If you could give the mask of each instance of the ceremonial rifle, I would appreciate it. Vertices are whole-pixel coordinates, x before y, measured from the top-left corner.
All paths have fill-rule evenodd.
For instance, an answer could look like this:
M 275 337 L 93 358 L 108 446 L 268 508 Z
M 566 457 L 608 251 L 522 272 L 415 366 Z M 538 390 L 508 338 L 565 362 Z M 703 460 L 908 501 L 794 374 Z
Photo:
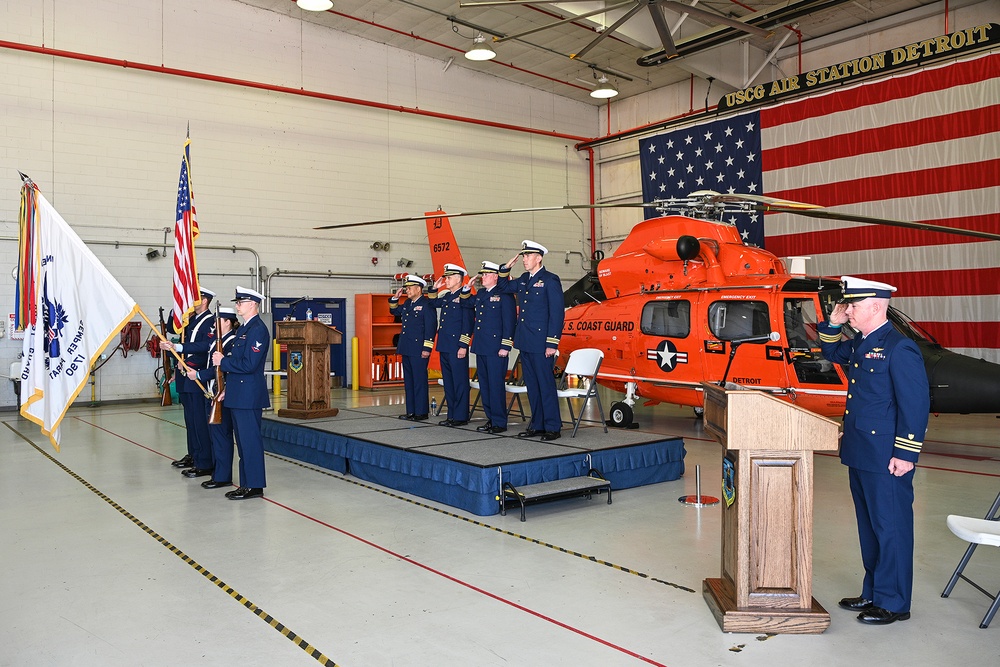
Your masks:
M 161 407 L 167 407 L 172 405 L 172 400 L 170 386 L 173 372 L 171 364 L 170 355 L 168 351 L 164 350 L 160 353 L 163 366 L 163 385 L 161 397 Z M 159 325 L 161 337 L 165 339 L 167 334 L 166 325 L 163 316 L 163 308 L 159 307 Z
M 220 364 L 215 367 L 215 390 L 212 402 L 209 418 L 209 424 L 217 425 L 222 423 L 222 402 L 221 397 L 225 390 L 225 378 Z M 215 339 L 215 350 L 221 354 L 223 350 L 222 343 L 221 320 L 218 305 L 216 305 Z

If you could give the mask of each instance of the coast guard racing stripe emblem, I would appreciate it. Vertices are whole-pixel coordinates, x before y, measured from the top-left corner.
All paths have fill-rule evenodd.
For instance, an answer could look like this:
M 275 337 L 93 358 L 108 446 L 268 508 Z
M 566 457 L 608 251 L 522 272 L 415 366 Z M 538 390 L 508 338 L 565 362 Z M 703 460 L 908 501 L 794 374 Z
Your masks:
M 679 352 L 672 342 L 668 340 L 664 340 L 654 349 L 647 350 L 647 359 L 656 361 L 661 370 L 665 372 L 670 372 L 680 363 L 688 364 L 688 354 L 685 352 Z

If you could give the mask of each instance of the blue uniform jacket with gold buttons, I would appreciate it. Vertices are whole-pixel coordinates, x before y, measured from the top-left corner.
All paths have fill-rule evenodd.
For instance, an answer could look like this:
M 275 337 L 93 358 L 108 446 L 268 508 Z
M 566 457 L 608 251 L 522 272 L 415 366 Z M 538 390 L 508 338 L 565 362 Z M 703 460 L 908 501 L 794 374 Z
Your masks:
M 500 268 L 496 289 L 502 292 L 513 294 L 517 297 L 519 310 L 514 337 L 514 344 L 521 352 L 534 353 L 544 353 L 547 348 L 558 349 L 559 343 L 564 321 L 564 299 L 560 280 L 557 275 L 547 270 L 543 266 L 532 276 L 526 272 L 516 279 L 511 279 L 509 275 L 510 269 L 505 267 Z
M 510 351 L 513 345 L 516 311 L 515 301 L 512 295 L 501 292 L 497 287 L 491 290 L 481 289 L 467 299 L 466 306 L 474 311 L 474 334 L 471 351 L 478 355 L 495 355 L 502 349 Z
M 469 300 L 471 293 L 459 291 L 453 292 L 443 290 L 435 296 L 428 295 L 428 299 L 433 307 L 440 309 L 436 348 L 439 353 L 457 353 L 459 349 L 468 349 L 471 339 L 473 320 L 472 312 L 468 309 L 463 307 L 463 303 Z
M 424 295 L 413 301 L 407 300 L 402 303 L 395 297 L 391 297 L 389 301 L 390 311 L 398 321 L 402 323 L 397 346 L 397 353 L 406 356 L 421 356 L 423 351 L 431 352 L 433 348 L 434 337 L 437 330 L 437 315 L 436 310 Z
M 841 329 L 822 322 L 818 327 L 823 354 L 828 360 L 847 366 L 848 388 L 840 455 L 842 463 L 857 469 L 888 474 L 889 459 L 893 457 L 916 463 L 927 428 L 930 403 L 928 381 L 922 356 L 916 344 L 898 332 L 889 322 L 864 337 L 859 332 L 852 340 L 841 340 Z
M 264 369 L 271 340 L 267 325 L 257 316 L 253 316 L 236 331 L 236 339 L 228 353 L 223 357 L 220 367 L 226 375 L 226 391 L 224 401 L 224 406 L 231 409 L 262 409 L 270 406 L 269 396 Z
M 207 310 L 198 315 L 192 314 L 187 325 L 184 329 L 182 358 L 187 366 L 197 371 L 207 368 L 210 351 L 215 346 L 215 316 L 211 310 Z M 188 380 L 184 373 L 174 373 L 177 393 L 203 393 L 203 391 L 195 382 Z M 174 329 L 172 311 L 168 319 L 168 333 L 179 333 Z

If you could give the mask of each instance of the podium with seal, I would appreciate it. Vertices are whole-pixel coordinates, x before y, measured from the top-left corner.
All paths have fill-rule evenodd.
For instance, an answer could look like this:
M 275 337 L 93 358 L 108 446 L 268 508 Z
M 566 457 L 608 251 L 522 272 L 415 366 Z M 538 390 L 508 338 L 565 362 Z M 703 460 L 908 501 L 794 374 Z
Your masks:
M 704 383 L 704 429 L 723 445 L 733 487 L 722 506 L 722 577 L 704 579 L 703 596 L 724 632 L 818 634 L 829 628 L 830 615 L 812 595 L 813 451 L 835 451 L 838 446 L 838 423 L 763 392 L 751 390 L 727 390 L 713 384 Z
M 343 334 L 334 328 L 314 320 L 294 321 L 280 321 L 276 323 L 276 336 L 279 343 L 287 345 L 288 375 L 287 408 L 277 410 L 277 416 L 302 419 L 336 416 L 340 410 L 330 407 L 330 345 L 340 343 Z

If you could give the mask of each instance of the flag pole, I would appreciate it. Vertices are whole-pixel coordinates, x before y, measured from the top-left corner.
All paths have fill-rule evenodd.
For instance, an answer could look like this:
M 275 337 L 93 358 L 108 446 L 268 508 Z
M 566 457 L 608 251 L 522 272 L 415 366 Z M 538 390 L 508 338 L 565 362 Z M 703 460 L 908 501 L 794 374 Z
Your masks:
M 159 339 L 164 342 L 169 342 L 159 331 L 157 326 L 153 324 L 149 317 L 145 314 L 141 307 L 138 307 L 138 313 L 146 322 Z M 190 369 L 185 363 L 176 350 L 171 349 L 169 350 L 177 360 L 179 364 L 179 369 L 185 372 Z M 213 396 L 201 382 L 195 377 L 194 381 L 202 390 L 207 398 L 213 398 Z

